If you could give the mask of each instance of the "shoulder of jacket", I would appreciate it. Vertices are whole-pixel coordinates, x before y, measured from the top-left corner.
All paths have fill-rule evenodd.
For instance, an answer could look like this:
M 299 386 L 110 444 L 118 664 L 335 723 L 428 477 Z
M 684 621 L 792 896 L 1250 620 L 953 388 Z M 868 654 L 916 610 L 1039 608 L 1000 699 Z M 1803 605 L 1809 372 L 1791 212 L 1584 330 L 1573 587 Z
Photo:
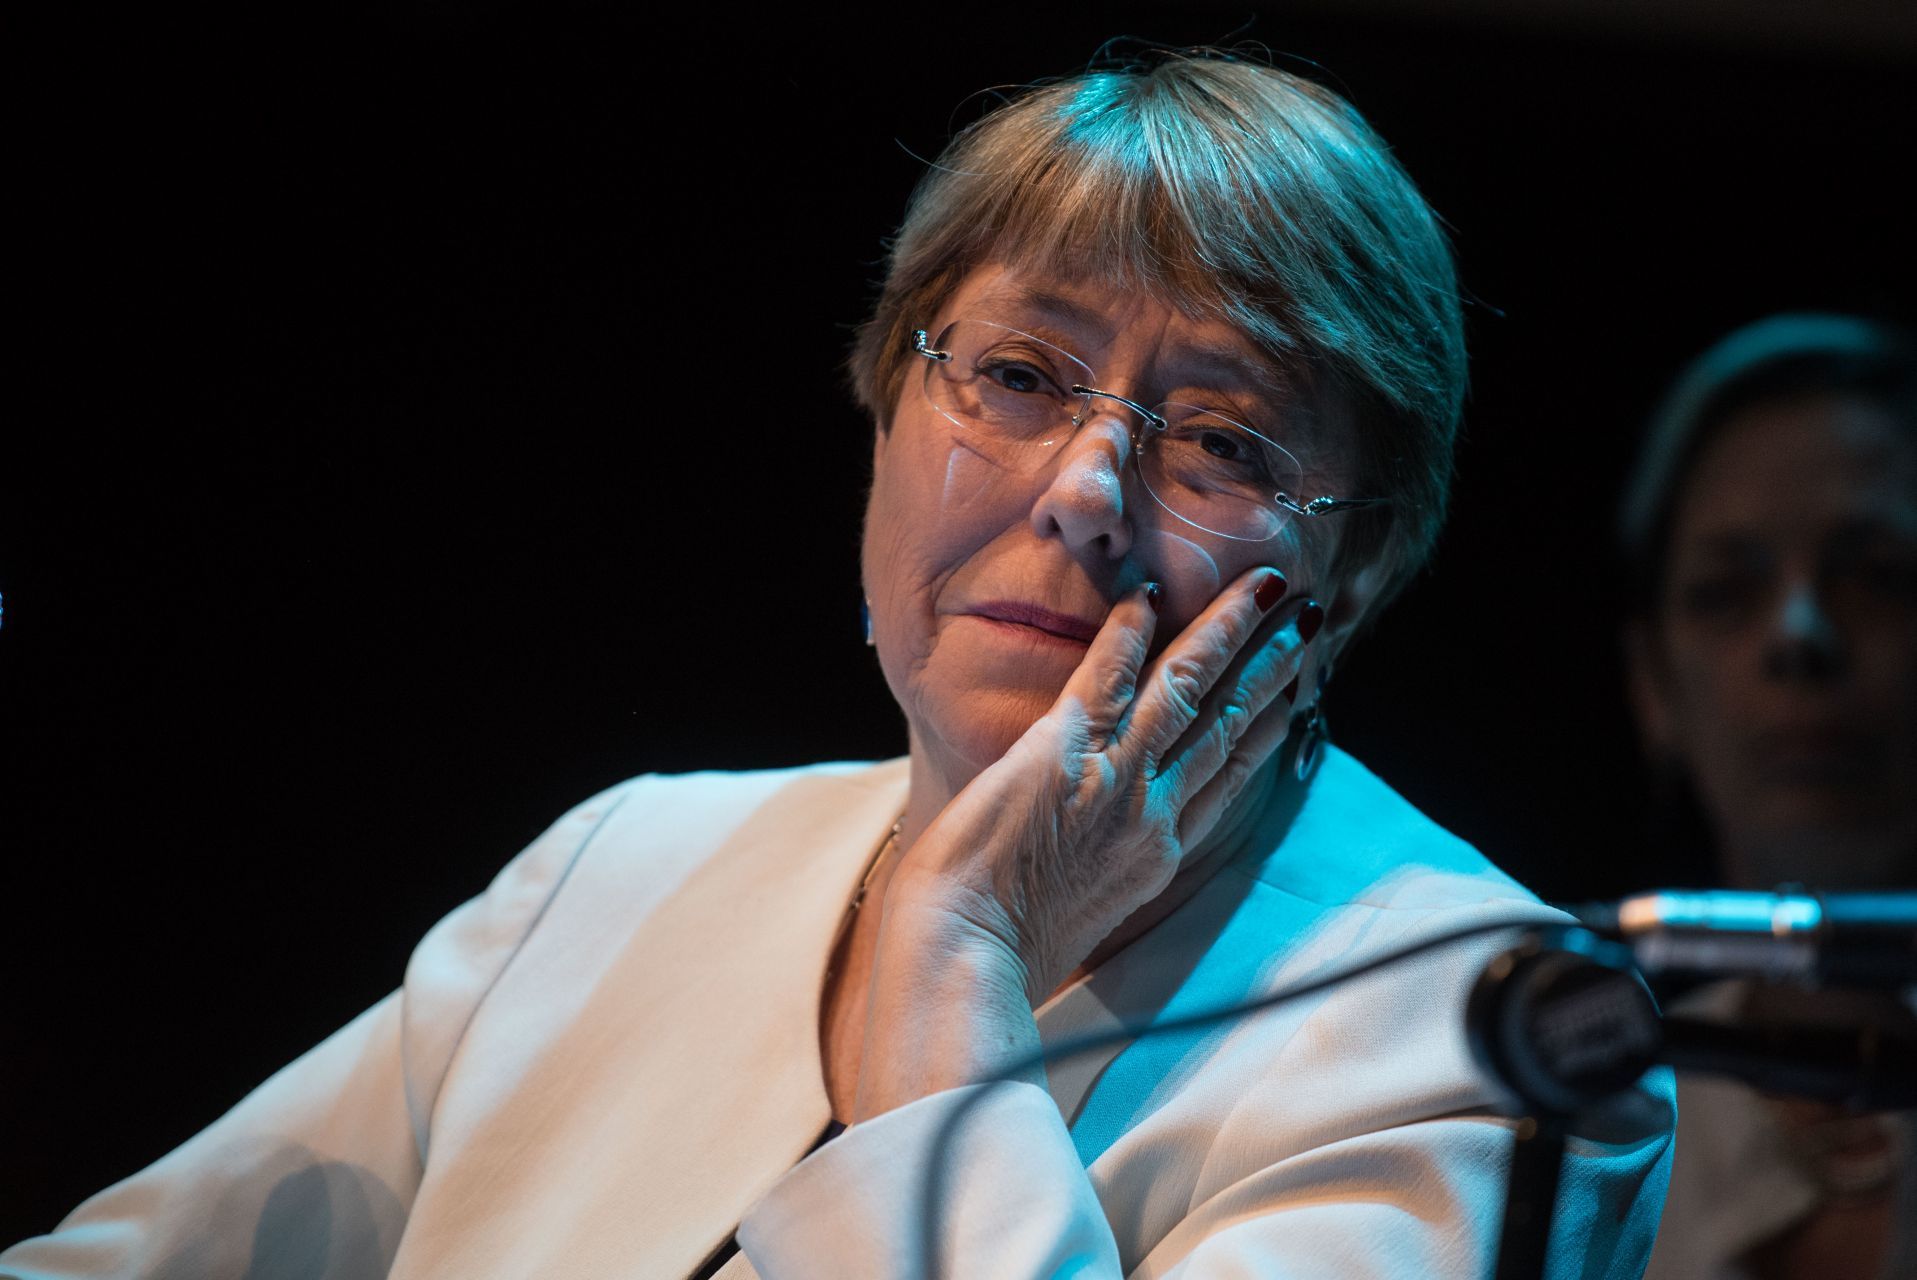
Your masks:
M 1303 801 L 1278 845 L 1263 857 L 1241 865 L 1242 871 L 1269 887 L 1329 907 L 1355 906 L 1406 912 L 1446 914 L 1484 909 L 1530 923 L 1560 916 L 1468 842 L 1439 825 L 1348 753 L 1329 748 Z
M 895 793 L 902 806 L 906 782 L 906 761 L 902 758 L 879 762 L 829 762 L 796 767 L 742 771 L 699 771 L 671 774 L 654 773 L 637 776 L 584 803 L 560 821 L 599 857 L 645 856 L 645 851 L 713 842 L 748 819 L 789 823 L 796 834 L 812 816 L 834 814 L 847 806 Z

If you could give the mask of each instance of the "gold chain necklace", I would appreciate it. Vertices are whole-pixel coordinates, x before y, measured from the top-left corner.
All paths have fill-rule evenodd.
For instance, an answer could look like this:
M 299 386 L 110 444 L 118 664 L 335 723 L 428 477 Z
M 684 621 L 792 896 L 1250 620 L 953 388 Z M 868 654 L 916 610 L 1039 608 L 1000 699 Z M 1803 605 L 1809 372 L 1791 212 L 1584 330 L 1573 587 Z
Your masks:
M 864 901 L 870 886 L 887 856 L 897 844 L 905 815 L 902 811 L 892 825 L 886 839 L 875 854 L 860 882 L 847 912 L 848 918 L 856 913 Z
M 879 869 L 898 842 L 905 814 L 902 812 L 892 825 L 886 839 L 878 848 L 865 871 L 852 899 L 842 916 L 836 930 L 830 954 L 832 958 L 826 971 L 828 984 L 838 971 L 841 953 L 851 926 Z

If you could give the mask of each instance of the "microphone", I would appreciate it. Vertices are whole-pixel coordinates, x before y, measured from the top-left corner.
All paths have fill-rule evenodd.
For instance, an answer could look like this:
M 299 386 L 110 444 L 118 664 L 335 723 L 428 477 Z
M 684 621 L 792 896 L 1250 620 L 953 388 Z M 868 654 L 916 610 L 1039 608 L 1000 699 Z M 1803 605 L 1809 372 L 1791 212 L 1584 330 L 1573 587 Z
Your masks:
M 1527 929 L 1516 946 L 1495 957 L 1483 970 L 1468 999 L 1465 1016 L 1468 1043 L 1477 1063 L 1525 1113 L 1563 1118 L 1620 1093 L 1657 1062 L 1663 1036 L 1659 1011 L 1649 991 L 1633 970 L 1628 948 L 1568 925 Z
M 1634 895 L 1615 904 L 1597 903 L 1564 908 L 1595 934 L 1627 945 L 1638 968 L 1648 976 L 1699 979 L 1746 977 L 1800 985 L 1896 989 L 1917 985 L 1917 891 L 1822 894 L 1808 892 L 1692 891 L 1667 890 Z

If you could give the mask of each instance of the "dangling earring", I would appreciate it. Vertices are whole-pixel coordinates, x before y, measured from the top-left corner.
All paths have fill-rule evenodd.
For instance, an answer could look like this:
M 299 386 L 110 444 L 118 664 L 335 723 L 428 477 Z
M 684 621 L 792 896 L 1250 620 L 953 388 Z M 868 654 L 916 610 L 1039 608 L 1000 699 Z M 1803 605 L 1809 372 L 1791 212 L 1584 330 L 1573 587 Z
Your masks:
M 1329 661 L 1321 667 L 1315 682 L 1316 697 L 1306 712 L 1301 729 L 1302 736 L 1294 756 L 1294 773 L 1299 782 L 1307 779 L 1318 761 L 1322 748 L 1329 740 L 1328 726 L 1322 708 L 1323 691 L 1332 674 L 1331 666 Z
M 1300 731 L 1302 735 L 1294 759 L 1294 775 L 1300 782 L 1308 778 L 1316 764 L 1323 744 L 1328 740 L 1328 733 L 1321 707 L 1315 703 L 1307 711 Z
M 862 602 L 860 613 L 865 646 L 875 647 L 876 642 L 874 636 L 869 598 Z

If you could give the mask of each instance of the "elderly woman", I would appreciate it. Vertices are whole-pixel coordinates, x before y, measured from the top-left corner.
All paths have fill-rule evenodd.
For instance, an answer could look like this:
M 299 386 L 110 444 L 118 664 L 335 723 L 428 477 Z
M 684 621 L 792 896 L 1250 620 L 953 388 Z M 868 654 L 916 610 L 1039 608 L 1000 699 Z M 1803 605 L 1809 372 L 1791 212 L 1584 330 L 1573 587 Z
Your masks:
M 1337 656 L 1427 558 L 1442 516 L 1465 374 L 1453 269 L 1429 208 L 1354 110 L 1315 84 L 1240 60 L 1171 56 L 1145 68 L 1098 71 L 1029 92 L 963 133 L 917 191 L 852 360 L 854 386 L 875 427 L 862 561 L 872 644 L 911 732 L 907 759 L 753 774 L 636 778 L 578 806 L 422 942 L 401 989 L 271 1080 L 182 1149 L 83 1205 L 55 1233 L 4 1254 L 10 1275 L 896 1277 L 933 1263 L 946 1276 L 1484 1275 L 1494 1246 L 1513 1132 L 1463 1043 L 1462 1001 L 1495 941 L 1438 949 L 1215 1029 L 1151 1035 L 1151 1024 L 1351 972 L 1392 950 L 1466 929 L 1535 924 L 1555 915 L 1322 738 L 1316 700 Z M 1668 1151 L 1668 1107 L 1653 1105 L 1631 1123 L 1573 1139 L 1555 1239 L 1558 1259 L 1577 1275 L 1636 1275 L 1650 1246 Z M 1034 1065 L 1043 1047 L 1114 1028 L 1128 1033 L 1101 1050 Z

